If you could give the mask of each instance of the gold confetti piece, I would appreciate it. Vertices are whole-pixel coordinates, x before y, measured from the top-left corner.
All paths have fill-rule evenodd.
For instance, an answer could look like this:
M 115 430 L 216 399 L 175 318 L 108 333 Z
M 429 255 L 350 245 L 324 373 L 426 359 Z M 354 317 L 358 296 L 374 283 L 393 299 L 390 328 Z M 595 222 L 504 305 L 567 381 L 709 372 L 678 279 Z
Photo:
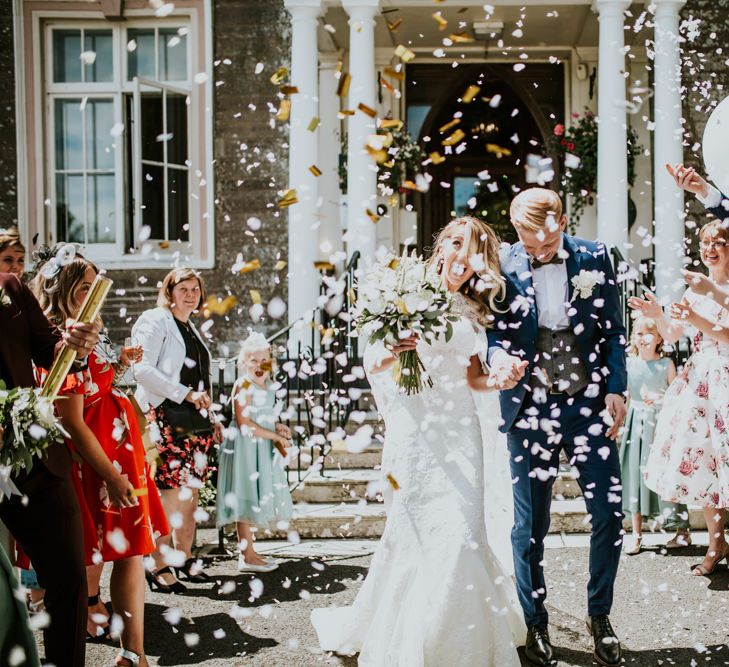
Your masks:
M 396 47 L 395 51 L 395 55 L 401 59 L 405 63 L 409 62 L 415 58 L 415 54 L 405 46 L 400 44 Z
M 307 131 L 313 132 L 316 130 L 320 123 L 320 118 L 316 116 L 312 118 L 307 127 Z
M 203 306 L 203 309 L 206 317 L 208 317 L 212 314 L 217 315 L 224 315 L 232 309 L 238 302 L 236 296 L 230 295 L 223 299 L 216 297 L 207 300 Z M 257 262 L 259 260 L 253 260 Z
M 346 97 L 348 93 L 351 80 L 351 75 L 346 72 L 341 74 L 339 81 L 336 94 L 341 98 Z
M 284 121 L 288 120 L 290 116 L 291 106 L 291 101 L 287 99 L 283 99 L 277 112 L 275 118 L 280 121 Z
M 400 489 L 400 485 L 391 473 L 387 473 L 386 477 L 388 481 L 394 490 L 396 491 Z
M 275 85 L 280 85 L 283 81 L 288 75 L 288 69 L 282 66 L 277 69 L 277 71 L 271 76 L 270 81 Z
M 376 116 L 376 111 L 363 103 L 359 103 L 357 108 L 364 113 L 369 116 L 373 118 L 377 117 Z
M 316 177 L 318 177 L 322 175 L 322 171 L 315 165 L 311 165 L 310 167 L 309 165 L 309 171 Z
M 452 146 L 458 143 L 465 138 L 465 133 L 459 128 L 454 131 L 454 132 L 441 142 L 443 146 Z
M 442 156 L 437 151 L 429 154 L 429 157 L 434 165 L 436 165 L 440 164 L 445 161 L 446 158 Z
M 148 495 L 148 490 L 145 486 L 141 488 L 135 488 L 130 492 L 130 496 L 133 497 L 139 497 Z
M 399 18 L 392 22 L 386 20 L 388 28 L 390 31 L 395 32 L 401 24 L 403 19 Z
M 365 148 L 368 153 L 376 162 L 380 164 L 385 163 L 388 159 L 388 155 L 387 151 L 381 148 L 376 148 L 366 145 Z
M 440 11 L 432 13 L 433 19 L 438 23 L 438 27 L 441 31 L 445 29 L 448 25 L 448 21 L 444 18 L 442 16 Z
M 452 41 L 454 43 L 465 43 L 472 42 L 474 39 L 464 32 L 459 33 L 452 33 L 448 36 Z
M 317 271 L 333 271 L 335 267 L 333 264 L 327 261 L 315 261 L 314 266 Z
M 461 118 L 455 118 L 439 128 L 439 133 L 442 133 L 441 134 L 446 132 L 457 125 L 461 122 Z
M 404 73 L 396 70 L 390 67 L 386 67 L 383 71 L 383 74 L 392 78 L 394 78 L 400 81 L 404 81 Z
M 499 157 L 503 156 L 508 157 L 512 155 L 512 153 L 510 149 L 502 147 L 497 144 L 490 143 L 486 145 L 486 151 L 490 153 L 495 154 Z
M 394 258 L 389 262 L 388 267 L 390 269 L 395 270 L 399 266 L 400 262 L 399 258 Z
M 261 296 L 259 291 L 257 290 L 249 290 L 249 292 L 252 302 L 257 305 L 261 304 Z
M 367 208 L 366 210 L 366 214 L 375 225 L 380 219 L 380 216 L 376 213 L 371 210 L 371 209 Z
M 290 95 L 299 93 L 299 90 L 297 86 L 286 85 L 282 85 L 280 89 L 280 92 L 285 95 Z
M 352 304 L 356 303 L 357 297 L 356 293 L 354 289 L 355 288 L 350 288 L 348 292 L 349 299 Z
M 244 274 L 249 273 L 258 269 L 262 266 L 259 259 L 254 259 L 248 262 L 244 262 L 243 266 L 239 270 L 239 274 Z
M 403 121 L 396 119 L 382 119 L 378 125 L 383 129 L 391 129 L 393 128 L 397 130 L 401 129 L 403 125 Z
M 384 78 L 382 77 L 381 76 L 380 81 L 381 86 L 393 93 L 397 92 L 396 91 L 395 88 Z
M 274 270 L 278 271 L 283 270 L 286 266 L 287 265 L 286 261 L 282 260 L 278 260 L 274 266 Z
M 280 200 L 279 198 L 278 204 L 279 208 L 284 208 L 292 205 L 298 203 L 297 193 L 295 189 L 287 189 Z
M 352 110 L 342 110 L 337 113 L 339 119 L 346 117 L 354 115 L 355 112 Z
M 264 360 L 259 366 L 261 370 L 269 372 L 272 370 L 273 365 L 271 360 Z
M 469 103 L 477 96 L 481 89 L 478 85 L 469 85 L 462 97 L 462 101 L 465 103 Z
M 170 245 L 168 241 L 160 241 L 159 240 L 158 245 L 161 249 L 168 249 Z

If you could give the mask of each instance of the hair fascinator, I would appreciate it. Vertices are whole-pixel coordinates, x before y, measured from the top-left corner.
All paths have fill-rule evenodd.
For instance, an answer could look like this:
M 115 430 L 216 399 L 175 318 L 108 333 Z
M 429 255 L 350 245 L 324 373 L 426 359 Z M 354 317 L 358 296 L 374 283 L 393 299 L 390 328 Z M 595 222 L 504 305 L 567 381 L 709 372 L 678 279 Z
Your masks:
M 77 246 L 71 243 L 58 243 L 52 248 L 46 245 L 40 246 L 33 254 L 33 258 L 35 262 L 35 267 L 45 279 L 50 279 L 57 275 L 62 267 L 73 262 L 77 253 Z

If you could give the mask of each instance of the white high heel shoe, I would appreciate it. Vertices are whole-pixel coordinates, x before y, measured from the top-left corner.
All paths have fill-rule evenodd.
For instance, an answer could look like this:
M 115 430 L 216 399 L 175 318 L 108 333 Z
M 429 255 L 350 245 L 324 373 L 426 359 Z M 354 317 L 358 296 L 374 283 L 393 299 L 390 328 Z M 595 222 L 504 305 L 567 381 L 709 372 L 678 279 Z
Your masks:
M 250 564 L 245 561 L 244 555 L 240 552 L 238 560 L 238 572 L 251 572 L 264 573 L 271 572 L 277 569 L 279 564 L 267 562 L 262 565 Z

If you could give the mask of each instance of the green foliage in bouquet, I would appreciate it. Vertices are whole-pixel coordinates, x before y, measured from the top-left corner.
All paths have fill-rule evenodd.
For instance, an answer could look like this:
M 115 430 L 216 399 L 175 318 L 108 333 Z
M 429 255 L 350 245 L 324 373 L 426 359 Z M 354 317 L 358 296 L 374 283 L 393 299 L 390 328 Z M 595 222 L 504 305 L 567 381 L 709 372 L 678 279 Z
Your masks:
M 35 460 L 41 458 L 49 445 L 62 442 L 66 434 L 60 425 L 54 413 L 53 401 L 40 395 L 40 388 L 15 388 L 8 391 L 0 380 L 0 425 L 2 429 L 2 446 L 0 450 L 0 466 L 9 466 L 14 474 L 31 470 Z
M 440 336 L 445 336 L 446 341 L 450 340 L 457 315 L 452 312 L 452 296 L 438 275 L 413 251 L 412 255 L 399 257 L 389 254 L 383 256 L 368 268 L 358 286 L 358 297 L 353 314 L 358 335 L 371 343 L 381 341 L 389 348 L 408 336 L 417 335 L 423 341 L 430 344 Z M 424 366 L 416 350 L 409 350 L 400 354 L 395 374 L 397 384 L 409 395 L 418 393 L 422 390 L 424 381 L 429 386 L 434 386 L 429 376 L 423 377 Z

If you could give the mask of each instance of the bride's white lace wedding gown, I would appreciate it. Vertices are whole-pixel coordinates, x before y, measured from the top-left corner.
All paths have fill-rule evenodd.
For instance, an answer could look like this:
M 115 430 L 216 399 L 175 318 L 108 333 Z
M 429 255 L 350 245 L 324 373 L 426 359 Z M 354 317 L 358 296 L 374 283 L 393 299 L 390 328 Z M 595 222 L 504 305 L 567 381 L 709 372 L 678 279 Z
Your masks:
M 476 345 L 476 334 L 470 322 L 464 318 L 455 323 L 451 341 L 440 339 L 432 345 L 419 344 L 418 351 L 435 385 L 412 397 L 393 391 L 387 392 L 385 411 L 386 441 L 382 472 L 389 472 L 398 486 L 393 492 L 385 530 L 359 594 L 351 607 L 313 610 L 312 621 L 323 649 L 346 654 L 359 652 L 359 665 L 377 667 L 455 666 L 504 667 L 520 665 L 515 646 L 523 643 L 526 631 L 512 581 L 488 545 L 484 515 L 484 481 L 482 437 L 473 396 L 466 380 L 466 369 Z M 382 393 L 381 378 L 377 378 L 375 394 Z

